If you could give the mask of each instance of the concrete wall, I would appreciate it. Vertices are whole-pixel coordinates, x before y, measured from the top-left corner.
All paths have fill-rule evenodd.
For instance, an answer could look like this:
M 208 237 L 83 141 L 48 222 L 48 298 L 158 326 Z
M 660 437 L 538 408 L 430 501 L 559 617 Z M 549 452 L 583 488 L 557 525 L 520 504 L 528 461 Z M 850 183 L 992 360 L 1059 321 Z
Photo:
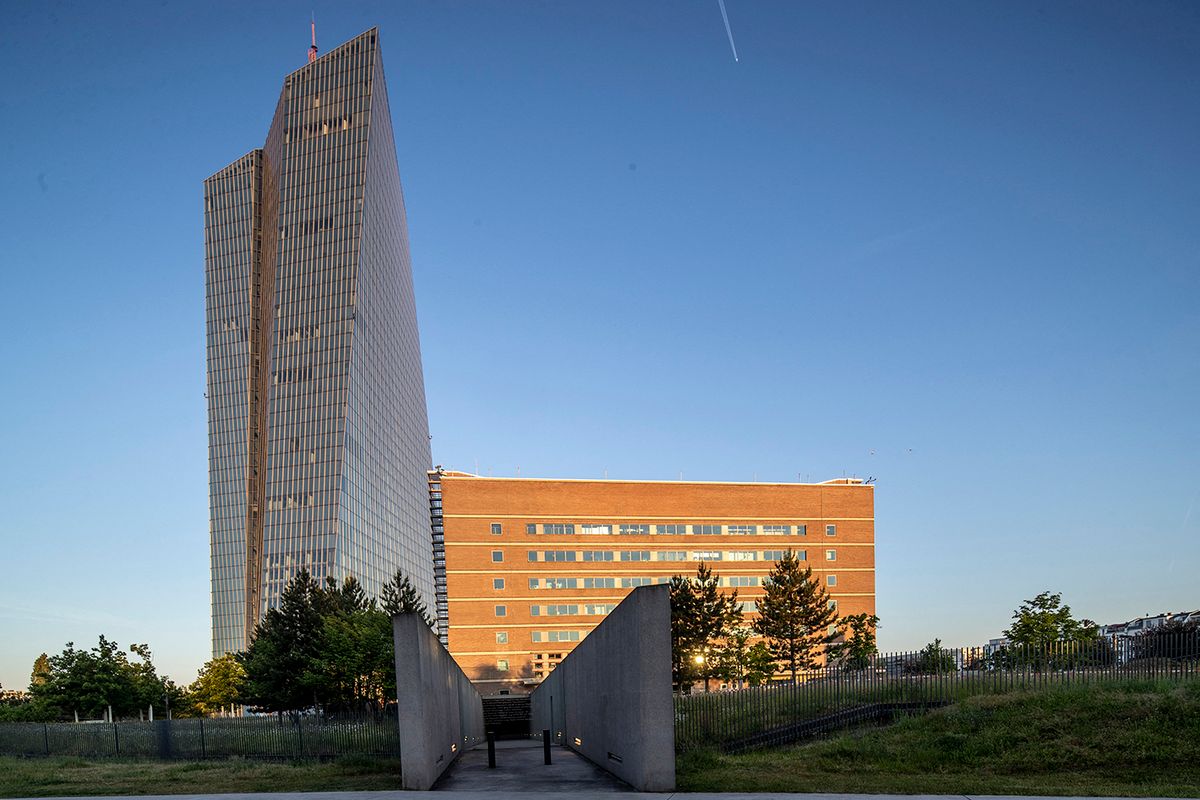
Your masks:
M 670 605 L 667 585 L 636 588 L 610 613 L 532 693 L 532 729 L 537 732 L 548 728 L 556 741 L 576 751 L 640 791 L 672 791 L 675 787 L 674 719 L 670 655 Z
M 393 617 L 402 781 L 402 789 L 428 790 L 449 765 L 465 750 L 484 740 L 482 701 L 470 681 L 424 621 L 417 614 L 403 614 Z

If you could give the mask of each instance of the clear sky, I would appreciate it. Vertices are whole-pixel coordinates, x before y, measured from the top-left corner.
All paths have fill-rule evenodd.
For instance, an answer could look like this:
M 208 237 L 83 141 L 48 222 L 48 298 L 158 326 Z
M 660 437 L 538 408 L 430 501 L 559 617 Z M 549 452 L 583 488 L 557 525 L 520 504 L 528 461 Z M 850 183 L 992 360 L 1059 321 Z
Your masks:
M 781 481 L 854 475 L 876 478 L 879 637 L 883 648 L 975 643 L 1000 633 L 1018 602 L 1048 588 L 1062 592 L 1077 613 L 1105 622 L 1200 605 L 1200 415 L 1200 6 L 1185 2 L 818 3 L 726 1 L 741 62 L 734 63 L 716 0 L 677 2 L 316 2 L 6 3 L 0 30 L 0 271 L 0 449 L 0 684 L 23 688 L 36 655 L 107 636 L 151 644 L 161 668 L 184 683 L 209 655 L 209 609 L 201 180 L 262 142 L 285 74 L 303 64 L 312 9 L 322 50 L 379 25 L 410 228 L 435 463 L 494 475 Z

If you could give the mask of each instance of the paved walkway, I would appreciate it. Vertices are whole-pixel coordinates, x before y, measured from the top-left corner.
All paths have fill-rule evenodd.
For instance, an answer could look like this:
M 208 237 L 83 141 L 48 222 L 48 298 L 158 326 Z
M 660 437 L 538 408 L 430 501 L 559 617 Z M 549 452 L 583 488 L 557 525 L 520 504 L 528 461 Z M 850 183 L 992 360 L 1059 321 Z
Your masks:
M 514 795 L 530 792 L 569 793 L 573 798 L 581 794 L 606 794 L 631 792 L 630 787 L 569 749 L 557 746 L 552 747 L 552 764 L 545 765 L 541 741 L 526 740 L 496 742 L 496 768 L 488 768 L 486 743 L 464 752 L 433 787 L 444 800 L 446 793 L 507 792 Z

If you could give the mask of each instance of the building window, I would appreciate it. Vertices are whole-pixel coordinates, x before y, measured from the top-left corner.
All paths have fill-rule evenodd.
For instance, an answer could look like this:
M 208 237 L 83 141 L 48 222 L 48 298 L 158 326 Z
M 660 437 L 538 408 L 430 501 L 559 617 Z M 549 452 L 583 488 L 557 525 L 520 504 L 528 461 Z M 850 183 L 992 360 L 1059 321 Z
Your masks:
M 828 607 L 832 610 L 836 610 L 838 606 L 838 603 L 836 599 L 830 599 L 828 602 Z
M 542 529 L 543 535 L 573 535 L 575 532 L 573 524 L 568 524 L 557 523 L 553 524 L 543 524 Z
M 493 563 L 499 563 L 503 562 L 503 551 L 491 551 L 491 559 Z
M 621 584 L 622 588 L 634 588 L 642 586 L 653 585 L 653 579 L 648 577 L 638 577 L 636 578 L 621 578 Z
M 491 523 L 490 530 L 491 528 L 491 534 L 496 535 L 501 535 L 503 531 L 502 530 L 502 523 Z
M 583 551 L 583 561 L 587 562 L 614 561 L 614 555 L 613 551 Z
M 532 523 L 526 524 L 526 533 L 529 535 L 535 535 L 537 532 L 537 525 Z
M 650 551 L 620 551 L 620 560 L 625 562 L 638 561 L 651 561 L 651 555 Z
M 755 535 L 757 530 L 756 526 L 750 525 L 727 525 L 727 531 L 728 535 Z
M 825 551 L 825 556 L 827 561 L 836 561 L 836 550 L 830 549 Z
M 827 578 L 827 585 L 831 587 L 837 586 L 837 575 L 828 575 Z
M 650 535 L 650 526 L 645 524 L 624 524 L 618 526 L 620 535 Z
M 687 555 L 686 551 L 658 551 L 655 555 L 655 559 L 659 561 L 687 561 Z
M 664 525 L 657 525 L 656 528 L 657 534 L 662 535 L 683 535 L 687 533 L 687 524 L 666 524 Z
M 803 536 L 807 535 L 807 524 L 796 525 L 797 535 Z
M 530 589 L 540 589 L 540 579 L 536 578 L 530 578 L 528 582 Z
M 507 644 L 509 640 L 508 639 L 508 631 L 497 631 L 495 635 L 497 644 Z
M 581 527 L 581 535 L 608 535 L 612 533 L 611 525 L 589 524 L 583 524 Z
M 698 535 L 721 535 L 721 525 L 692 525 L 693 534 Z
M 501 578 L 493 579 L 493 588 L 496 590 L 503 590 L 505 587 L 505 579 Z
M 827 537 L 828 536 L 836 536 L 836 524 L 827 524 L 825 527 Z
M 765 535 L 790 535 L 791 531 L 791 527 L 787 525 L 764 525 L 761 532 Z
M 509 670 L 509 661 L 504 659 L 499 659 L 497 662 L 497 670 L 501 672 L 505 672 Z
M 784 551 L 780 550 L 768 550 L 766 551 L 762 551 L 762 559 L 766 561 L 780 561 L 783 557 Z
M 692 554 L 692 561 L 717 561 L 722 560 L 724 554 L 720 551 L 694 551 Z
M 757 555 L 756 551 L 731 551 L 726 554 L 726 560 L 735 561 L 753 561 L 757 560 Z
M 502 605 L 497 605 L 494 607 L 495 617 L 505 617 L 507 612 L 506 606 Z

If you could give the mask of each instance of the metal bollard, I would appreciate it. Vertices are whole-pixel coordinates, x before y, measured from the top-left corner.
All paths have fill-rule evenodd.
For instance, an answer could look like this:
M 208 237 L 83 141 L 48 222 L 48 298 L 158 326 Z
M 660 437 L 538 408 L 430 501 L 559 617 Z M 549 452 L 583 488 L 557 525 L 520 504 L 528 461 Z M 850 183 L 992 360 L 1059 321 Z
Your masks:
M 496 768 L 496 757 L 495 736 L 495 732 L 489 729 L 486 734 L 488 757 L 488 767 L 492 769 Z
M 551 763 L 551 731 L 548 729 L 543 729 L 543 736 L 544 764 L 549 766 Z

